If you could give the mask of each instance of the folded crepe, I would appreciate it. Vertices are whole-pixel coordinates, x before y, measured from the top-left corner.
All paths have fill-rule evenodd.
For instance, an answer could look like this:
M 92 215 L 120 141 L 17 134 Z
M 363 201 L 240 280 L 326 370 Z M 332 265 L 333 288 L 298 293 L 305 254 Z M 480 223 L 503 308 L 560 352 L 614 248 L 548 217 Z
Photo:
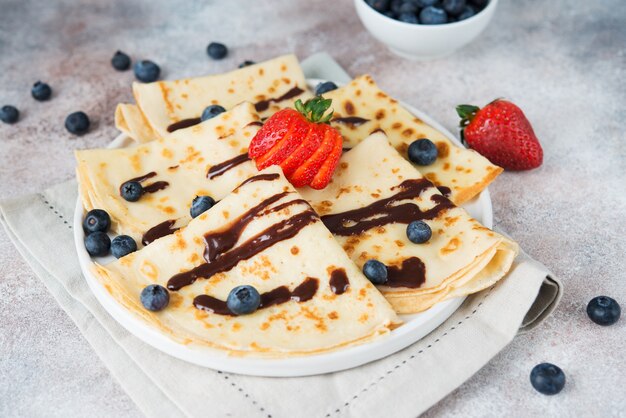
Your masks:
M 96 275 L 113 297 L 127 309 L 175 340 L 197 348 L 208 347 L 225 351 L 232 355 L 252 354 L 256 356 L 283 357 L 320 353 L 380 338 L 400 322 L 389 304 L 347 256 L 315 213 L 275 167 L 250 178 L 211 209 L 191 221 L 188 226 L 108 265 L 96 267 Z M 240 285 L 253 285 L 261 294 L 261 308 L 251 314 L 238 316 L 231 314 L 225 302 L 231 289 Z M 140 304 L 140 293 L 145 286 L 155 283 L 170 289 L 170 304 L 160 312 L 149 312 Z
M 494 284 L 507 273 L 517 253 L 517 244 L 481 225 L 463 209 L 456 206 L 391 146 L 383 133 L 379 132 L 372 135 L 343 155 L 338 169 L 329 185 L 324 190 L 300 189 L 302 196 L 310 203 L 353 261 L 361 268 L 369 259 L 375 259 L 388 266 L 388 282 L 379 289 L 398 313 L 413 313 L 423 311 L 444 300 L 477 292 Z M 415 220 L 423 220 L 432 228 L 432 237 L 427 243 L 415 244 L 408 240 L 406 233 L 407 224 Z
M 454 145 L 445 135 L 423 122 L 378 88 L 369 74 L 355 79 L 345 86 L 325 94 L 324 97 L 333 99 L 334 120 L 330 123 L 342 133 L 346 147 L 353 147 L 373 132 L 380 129 L 386 133 L 392 145 L 406 158 L 409 144 L 418 139 L 427 138 L 436 143 L 439 153 L 437 160 L 429 166 L 416 166 L 422 174 L 442 190 L 455 204 L 460 205 L 478 194 L 502 172 L 501 168 L 491 163 L 477 152 Z
M 258 113 L 264 118 L 269 116 L 279 109 L 292 105 L 295 100 L 309 96 L 304 75 L 297 59 L 294 55 L 286 55 L 265 62 L 249 66 L 226 73 L 195 78 L 149 83 L 133 83 L 133 93 L 137 104 L 120 104 L 116 110 L 115 119 L 117 128 L 139 142 L 145 142 L 166 136 L 175 130 L 185 128 L 199 123 L 202 112 L 209 105 L 218 104 L 228 110 L 244 101 L 253 103 Z
M 111 215 L 113 230 L 121 234 L 127 234 L 146 244 L 165 234 L 172 233 L 176 228 L 186 225 L 190 219 L 190 205 L 195 196 L 206 195 L 218 200 L 227 195 L 244 179 L 258 171 L 247 155 L 248 144 L 260 127 L 259 117 L 251 103 L 244 103 L 227 112 L 193 127 L 172 133 L 166 138 L 131 147 L 118 149 L 100 149 L 76 151 L 78 182 L 83 205 L 86 210 L 97 208 L 106 210 Z M 140 181 L 145 192 L 137 202 L 128 202 L 120 196 L 120 186 L 128 180 Z

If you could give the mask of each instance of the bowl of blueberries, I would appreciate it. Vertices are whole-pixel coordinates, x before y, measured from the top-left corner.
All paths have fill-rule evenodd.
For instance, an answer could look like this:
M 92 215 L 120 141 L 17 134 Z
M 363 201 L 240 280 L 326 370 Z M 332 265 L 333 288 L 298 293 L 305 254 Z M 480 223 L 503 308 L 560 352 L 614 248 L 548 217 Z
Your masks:
M 433 60 L 448 55 L 475 39 L 486 27 L 492 18 L 499 0 L 354 0 L 357 13 L 366 29 L 377 39 L 389 47 L 391 51 L 403 57 L 416 60 Z

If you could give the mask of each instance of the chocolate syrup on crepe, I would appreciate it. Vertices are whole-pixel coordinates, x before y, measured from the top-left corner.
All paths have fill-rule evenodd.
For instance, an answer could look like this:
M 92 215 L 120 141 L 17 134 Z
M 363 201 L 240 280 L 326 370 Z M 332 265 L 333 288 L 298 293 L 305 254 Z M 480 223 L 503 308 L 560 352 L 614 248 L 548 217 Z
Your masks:
M 348 116 L 350 117 L 345 117 L 335 118 L 330 121 L 355 126 L 359 126 L 371 120 L 355 116 Z
M 207 178 L 210 179 L 220 176 L 229 170 L 245 162 L 250 161 L 250 159 L 247 152 L 213 166 L 208 170 L 207 174 Z
M 196 125 L 202 122 L 200 117 L 196 117 L 194 118 L 190 118 L 181 120 L 177 122 L 170 124 L 167 128 L 167 132 L 171 133 L 180 129 L 182 129 Z
M 391 287 L 419 288 L 425 281 L 425 264 L 417 257 L 410 257 L 410 258 L 403 260 L 401 267 L 393 266 L 388 267 L 388 277 L 385 285 Z
M 297 96 L 305 92 L 297 86 L 295 86 L 281 96 L 276 98 L 272 98 L 264 100 L 258 102 L 254 105 L 257 112 L 261 112 L 268 109 L 271 102 L 280 102 Z
M 336 269 L 331 272 L 331 277 L 329 283 L 331 289 L 335 294 L 340 295 L 344 293 L 349 287 L 349 280 L 346 274 L 345 269 L 341 268 L 340 269 Z
M 157 239 L 171 234 L 178 230 L 180 228 L 172 228 L 176 221 L 174 220 L 167 220 L 151 228 L 143 234 L 142 241 L 142 245 L 147 245 Z

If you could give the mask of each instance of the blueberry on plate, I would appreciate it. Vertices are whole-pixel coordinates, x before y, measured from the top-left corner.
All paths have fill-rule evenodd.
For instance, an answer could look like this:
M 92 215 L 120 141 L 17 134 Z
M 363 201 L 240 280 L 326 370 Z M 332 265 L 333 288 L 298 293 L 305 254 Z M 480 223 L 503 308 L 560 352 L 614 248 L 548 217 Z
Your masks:
M 533 387 L 539 392 L 546 395 L 554 395 L 560 392 L 564 387 L 566 378 L 564 372 L 556 365 L 549 363 L 541 363 L 533 368 L 530 375 L 530 381 Z
M 374 259 L 369 259 L 363 266 L 363 274 L 374 284 L 380 285 L 385 283 L 387 281 L 388 271 L 386 265 L 379 261 Z
M 459 21 L 467 19 L 475 15 L 476 11 L 474 7 L 470 5 L 467 5 L 462 12 L 458 15 L 458 19 Z
M 408 157 L 410 161 L 418 165 L 425 166 L 432 164 L 436 160 L 438 155 L 438 151 L 436 145 L 428 139 L 424 138 L 412 142 L 408 148 Z
M 440 8 L 433 6 L 428 6 L 421 10 L 419 17 L 419 23 L 426 25 L 434 25 L 443 24 L 447 23 L 448 17 L 446 11 Z
M 84 241 L 85 247 L 88 253 L 92 256 L 104 256 L 108 254 L 111 244 L 111 240 L 105 232 L 97 231 L 91 233 L 86 237 Z
M 143 187 L 140 182 L 134 181 L 127 181 L 121 185 L 120 190 L 120 195 L 127 201 L 131 202 L 135 202 L 139 200 L 143 194 Z
M 114 68 L 119 71 L 124 71 L 130 68 L 131 61 L 130 57 L 126 54 L 118 50 L 111 59 L 111 63 Z
M 160 285 L 156 284 L 152 284 L 147 286 L 143 289 L 141 293 L 140 298 L 142 304 L 147 310 L 155 312 L 163 310 L 169 303 L 169 299 L 170 299 L 168 290 L 164 287 Z
M 227 307 L 234 315 L 242 315 L 249 314 L 257 310 L 261 301 L 261 297 L 258 291 L 254 287 L 247 285 L 241 285 L 243 286 L 238 286 L 232 289 L 227 298 Z
M 160 67 L 155 63 L 149 60 L 141 60 L 143 61 L 136 62 L 134 66 L 134 72 L 135 76 L 139 81 L 147 83 L 157 81 L 160 75 Z
M 615 323 L 619 320 L 621 314 L 621 310 L 620 306 L 615 299 L 607 296 L 599 296 L 592 299 L 587 306 L 587 313 L 590 319 L 597 324 L 605 326 L 611 325 Z
M 408 224 L 406 229 L 406 233 L 409 240 L 414 243 L 419 244 L 427 242 L 432 236 L 432 231 L 429 225 L 425 221 L 417 220 L 419 221 L 414 221 Z
M 99 209 L 93 209 L 88 212 L 85 217 L 83 223 L 83 230 L 87 233 L 98 232 L 108 232 L 111 224 L 111 220 L 109 214 L 105 210 Z
M 16 122 L 19 118 L 19 112 L 17 108 L 11 105 L 4 105 L 0 110 L 0 120 L 5 123 L 12 124 Z
M 137 250 L 137 246 L 135 240 L 131 237 L 127 235 L 119 235 L 112 240 L 111 245 L 111 253 L 118 259 L 127 255 Z
M 318 84 L 317 85 L 315 89 L 315 96 L 319 96 L 326 93 L 330 91 L 336 90 L 338 87 L 335 83 L 331 81 L 326 81 L 328 82 L 322 82 Z
M 240 64 L 239 64 L 238 68 L 242 68 L 256 64 L 256 62 L 254 61 L 249 60 L 245 60 L 245 61 Z
M 190 212 L 191 217 L 194 218 L 198 216 L 204 212 L 208 210 L 214 205 L 215 205 L 215 201 L 212 197 L 208 196 L 196 196 L 193 200 L 191 205 Z
M 90 122 L 89 117 L 83 111 L 79 111 L 70 114 L 66 117 L 65 122 L 65 126 L 68 131 L 73 134 L 77 135 L 81 135 L 85 133 L 89 130 Z
M 207 47 L 207 54 L 213 59 L 218 60 L 222 59 L 227 56 L 228 50 L 227 48 L 224 44 L 216 42 L 211 42 Z
M 449 15 L 456 16 L 460 15 L 464 11 L 466 4 L 466 0 L 443 0 L 442 4 L 443 8 Z
M 417 24 L 420 22 L 419 21 L 415 14 L 411 13 L 402 13 L 398 16 L 398 20 L 402 22 L 413 24 Z
M 33 86 L 31 90 L 31 94 L 33 98 L 39 101 L 44 101 L 49 100 L 52 94 L 51 87 L 47 84 L 40 81 L 37 81 Z
M 213 118 L 226 111 L 227 110 L 223 107 L 219 105 L 210 105 L 203 110 L 201 117 L 201 121 L 205 121 Z

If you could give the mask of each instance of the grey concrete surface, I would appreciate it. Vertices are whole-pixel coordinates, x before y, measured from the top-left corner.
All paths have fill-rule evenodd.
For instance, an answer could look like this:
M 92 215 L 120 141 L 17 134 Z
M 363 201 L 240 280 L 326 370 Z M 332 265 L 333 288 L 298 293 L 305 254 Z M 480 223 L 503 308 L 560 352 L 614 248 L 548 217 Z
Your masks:
M 0 0 L 0 105 L 12 103 L 22 110 L 21 122 L 13 126 L 0 124 L 0 199 L 35 192 L 73 176 L 73 149 L 105 146 L 117 133 L 112 120 L 116 103 L 131 99 L 132 72 L 114 72 L 108 61 L 117 48 L 137 59 L 149 58 L 161 65 L 165 79 L 229 70 L 246 59 L 261 60 L 292 51 L 302 58 L 319 51 L 328 51 L 352 74 L 370 73 L 391 94 L 426 111 L 452 130 L 456 124 L 454 105 L 463 102 L 483 104 L 497 97 L 509 97 L 524 109 L 545 148 L 544 166 L 531 172 L 503 174 L 491 188 L 497 225 L 509 232 L 530 253 L 562 278 L 566 287 L 562 303 L 547 323 L 515 340 L 476 375 L 426 413 L 426 417 L 453 416 L 626 416 L 626 318 L 606 329 L 590 322 L 585 315 L 586 302 L 600 293 L 614 296 L 626 310 L 625 260 L 626 238 L 626 136 L 626 11 L 622 0 L 589 1 L 557 0 L 547 2 L 502 0 L 491 25 L 479 39 L 449 58 L 423 64 L 397 58 L 369 36 L 358 21 L 351 1 L 128 1 L 69 1 Z M 141 414 L 109 374 L 72 323 L 14 249 L 4 232 L 0 232 L 0 416 L 135 417 Z M 552 398 L 534 392 L 528 378 L 532 366 L 546 360 L 560 365 L 568 376 L 564 392 Z M 63 127 L 64 116 L 77 109 L 88 113 L 94 126 L 84 137 L 72 137 Z M 40 78 L 54 88 L 53 100 L 39 104 L 30 97 L 30 86 Z M 214 39 L 230 46 L 229 58 L 216 62 L 207 58 L 204 47 Z

